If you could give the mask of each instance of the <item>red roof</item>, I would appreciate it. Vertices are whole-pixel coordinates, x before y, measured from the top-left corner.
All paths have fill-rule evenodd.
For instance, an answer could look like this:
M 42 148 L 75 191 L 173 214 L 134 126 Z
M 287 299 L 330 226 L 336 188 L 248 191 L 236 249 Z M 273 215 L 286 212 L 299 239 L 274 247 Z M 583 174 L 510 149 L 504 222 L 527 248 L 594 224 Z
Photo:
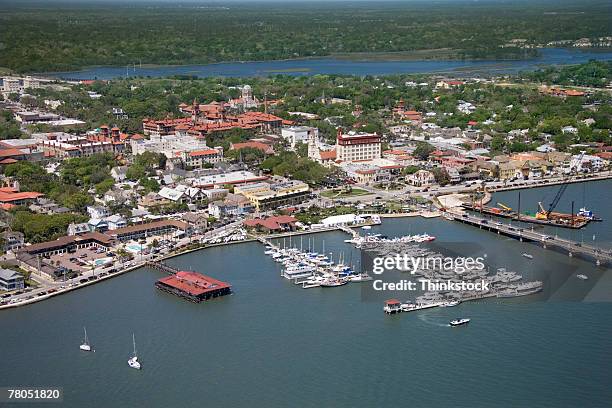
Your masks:
M 193 157 L 200 156 L 215 155 L 219 153 L 217 150 L 211 149 L 208 149 L 204 150 L 190 151 L 189 156 Z
M 22 151 L 18 149 L 12 148 L 8 148 L 10 149 L 4 149 L 0 150 L 0 157 L 4 157 L 17 156 L 24 155 L 26 154 Z
M 35 199 L 44 195 L 44 194 L 36 192 L 20 192 L 12 193 L 0 192 L 0 202 L 6 202 L 17 201 L 27 199 Z
M 268 144 L 260 142 L 252 141 L 246 141 L 248 142 L 236 143 L 232 143 L 229 150 L 239 150 L 245 148 L 251 148 L 259 150 L 266 154 L 273 154 L 274 152 L 273 148 Z
M 323 160 L 335 160 L 336 158 L 336 150 L 334 149 L 330 150 L 326 150 L 328 151 L 322 150 L 319 151 L 319 153 L 322 161 Z
M 476 121 L 469 121 L 468 124 L 470 126 L 474 126 L 478 124 L 478 122 Z
M 160 282 L 195 296 L 201 295 L 205 293 L 231 287 L 229 284 L 201 274 L 194 272 L 186 271 L 182 271 L 171 276 L 158 280 Z
M 16 163 L 19 161 L 11 158 L 7 158 L 0 161 L 0 164 L 11 164 Z
M 252 219 L 244 221 L 244 225 L 248 227 L 254 227 L 261 226 L 269 230 L 277 230 L 281 229 L 281 224 L 288 224 L 292 225 L 298 221 L 294 216 L 280 215 L 282 216 L 274 216 L 263 219 Z
M 390 300 L 386 300 L 385 303 L 387 305 L 397 305 L 402 303 L 399 300 L 395 299 L 388 299 Z
M 15 204 L 6 203 L 2 203 L 4 204 L 0 204 L 0 208 L 7 211 L 17 206 L 13 205 Z

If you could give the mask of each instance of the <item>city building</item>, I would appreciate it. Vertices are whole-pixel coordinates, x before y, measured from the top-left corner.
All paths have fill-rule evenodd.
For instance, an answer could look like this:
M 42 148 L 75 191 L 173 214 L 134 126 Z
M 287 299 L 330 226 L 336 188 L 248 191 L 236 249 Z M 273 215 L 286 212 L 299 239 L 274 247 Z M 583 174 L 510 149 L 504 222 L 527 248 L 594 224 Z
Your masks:
M 255 183 L 237 186 L 234 187 L 234 193 L 242 195 L 246 197 L 257 211 L 265 211 L 285 206 L 298 204 L 305 200 L 310 193 L 308 184 L 300 181 L 292 180 L 288 180 L 276 183 Z
M 308 141 L 311 137 L 318 138 L 318 128 L 314 127 L 302 126 L 293 126 L 289 127 L 283 127 L 281 130 L 281 135 L 287 142 L 291 147 L 291 148 L 295 148 L 297 143 L 308 143 Z
M 0 290 L 7 291 L 11 291 L 23 289 L 25 286 L 25 280 L 23 275 L 15 271 L 8 269 L 0 268 Z
M 336 145 L 336 160 L 342 162 L 363 161 L 381 158 L 381 137 L 375 133 L 360 133 L 350 132 L 346 134 L 343 134 L 341 129 L 338 130 Z
M 407 176 L 406 181 L 411 185 L 417 187 L 426 187 L 431 185 L 435 183 L 435 177 L 433 173 L 429 171 L 425 170 L 419 170 L 414 173 Z

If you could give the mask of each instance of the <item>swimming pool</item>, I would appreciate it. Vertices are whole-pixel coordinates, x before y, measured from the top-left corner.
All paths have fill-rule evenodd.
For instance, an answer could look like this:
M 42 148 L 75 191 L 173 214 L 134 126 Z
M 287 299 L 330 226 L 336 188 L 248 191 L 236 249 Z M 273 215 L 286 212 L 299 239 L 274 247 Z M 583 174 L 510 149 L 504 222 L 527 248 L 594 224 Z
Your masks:
M 133 243 L 133 244 L 126 245 L 126 250 L 130 252 L 137 253 L 144 251 L 146 248 L 145 246 L 137 243 Z

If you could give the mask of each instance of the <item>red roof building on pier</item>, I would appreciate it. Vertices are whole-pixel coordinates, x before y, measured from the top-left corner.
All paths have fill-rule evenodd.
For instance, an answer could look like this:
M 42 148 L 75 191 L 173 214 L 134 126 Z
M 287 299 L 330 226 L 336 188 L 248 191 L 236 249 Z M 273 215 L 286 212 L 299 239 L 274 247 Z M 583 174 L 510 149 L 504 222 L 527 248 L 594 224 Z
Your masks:
M 156 284 L 157 288 L 195 302 L 199 302 L 213 298 L 226 295 L 231 293 L 231 285 L 227 283 L 215 279 L 195 272 L 187 271 L 180 271 L 173 275 L 158 280 Z

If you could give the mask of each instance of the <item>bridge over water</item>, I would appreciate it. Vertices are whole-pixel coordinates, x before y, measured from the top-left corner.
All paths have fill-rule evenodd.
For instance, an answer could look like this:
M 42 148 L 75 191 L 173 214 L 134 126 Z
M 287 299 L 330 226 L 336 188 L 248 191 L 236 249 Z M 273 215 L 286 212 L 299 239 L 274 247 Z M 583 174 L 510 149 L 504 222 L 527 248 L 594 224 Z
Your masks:
M 493 221 L 466 213 L 455 211 L 448 211 L 444 214 L 446 218 L 466 224 L 520 240 L 535 243 L 546 249 L 550 249 L 565 253 L 570 257 L 575 256 L 594 261 L 598 265 L 612 265 L 612 251 L 607 249 L 598 248 L 564 238 L 554 237 L 527 229 L 516 226 L 508 225 Z

